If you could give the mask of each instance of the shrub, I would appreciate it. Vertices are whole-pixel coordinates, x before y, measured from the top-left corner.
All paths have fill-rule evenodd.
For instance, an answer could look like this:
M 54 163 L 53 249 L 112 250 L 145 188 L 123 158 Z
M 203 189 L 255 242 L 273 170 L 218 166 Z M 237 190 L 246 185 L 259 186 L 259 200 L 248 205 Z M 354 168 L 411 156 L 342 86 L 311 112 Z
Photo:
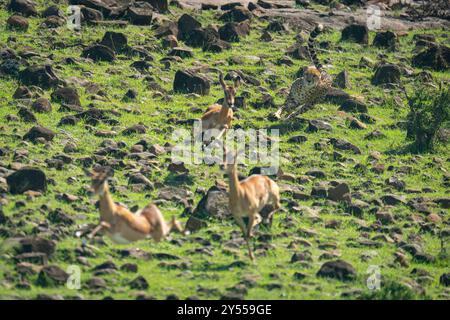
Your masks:
M 437 89 L 429 87 L 421 87 L 416 91 L 412 97 L 408 97 L 408 102 L 410 111 L 407 117 L 407 138 L 414 139 L 412 151 L 421 152 L 431 151 L 433 149 L 437 135 L 442 126 L 448 124 L 450 117 L 450 89 L 441 87 Z

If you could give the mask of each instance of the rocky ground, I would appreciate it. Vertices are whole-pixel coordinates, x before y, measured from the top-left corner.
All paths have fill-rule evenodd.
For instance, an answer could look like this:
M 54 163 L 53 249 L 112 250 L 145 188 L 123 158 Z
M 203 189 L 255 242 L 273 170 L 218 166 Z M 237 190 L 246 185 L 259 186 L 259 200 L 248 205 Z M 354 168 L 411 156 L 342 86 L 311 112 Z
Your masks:
M 70 0 L 70 4 L 82 5 L 82 30 L 67 29 L 67 1 L 4 0 L 0 2 L 0 293 L 1 299 L 391 299 L 449 299 L 450 153 L 447 122 L 433 153 L 413 154 L 406 136 L 408 105 L 398 85 L 403 84 L 410 93 L 426 82 L 442 83 L 444 87 L 450 85 L 449 21 L 431 18 L 413 22 L 403 10 L 386 8 L 382 26 L 396 32 L 369 32 L 364 24 L 365 6 L 334 4 L 332 10 L 326 1 L 245 1 L 245 8 L 232 3 L 196 0 L 131 2 L 110 0 Z M 224 97 L 216 78 L 219 69 L 229 76 L 236 73 L 243 79 L 234 127 L 246 129 L 280 128 L 281 173 L 274 178 L 282 189 L 282 210 L 276 214 L 272 227 L 260 226 L 255 235 L 256 264 L 250 263 L 242 238 L 227 209 L 226 175 L 218 165 L 179 165 L 171 162 L 172 134 L 176 128 L 190 129 L 193 121 L 211 104 Z M 110 166 L 116 170 L 110 184 L 113 197 L 134 211 L 151 201 L 157 204 L 167 219 L 174 215 L 191 229 L 191 235 L 172 234 L 164 243 L 142 241 L 129 245 L 115 245 L 107 237 L 98 237 L 87 247 L 83 235 L 99 221 L 96 199 L 89 194 L 89 180 L 84 171 L 99 166 Z M 317 22 L 325 23 L 325 31 L 319 38 L 319 57 L 335 80 L 335 89 L 316 107 L 295 120 L 296 125 L 287 126 L 269 116 L 284 102 L 288 89 L 300 68 L 309 64 L 304 45 L 310 28 Z M 77 267 L 81 272 L 80 289 L 69 287 Z M 240 166 L 242 177 L 258 170 L 257 166 Z M 381 281 L 380 290 L 371 290 L 367 285 L 375 283 L 378 269 Z

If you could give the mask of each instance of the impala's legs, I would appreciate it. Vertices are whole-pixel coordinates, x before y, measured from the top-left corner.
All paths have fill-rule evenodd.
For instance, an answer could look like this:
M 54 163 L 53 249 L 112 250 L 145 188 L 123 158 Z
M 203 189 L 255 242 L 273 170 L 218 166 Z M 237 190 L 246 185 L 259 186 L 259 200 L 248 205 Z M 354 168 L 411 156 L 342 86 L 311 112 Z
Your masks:
M 94 236 L 103 229 L 110 229 L 111 227 L 112 226 L 108 223 L 103 221 L 101 221 L 97 227 L 95 227 L 93 231 L 88 235 L 88 239 L 92 240 Z

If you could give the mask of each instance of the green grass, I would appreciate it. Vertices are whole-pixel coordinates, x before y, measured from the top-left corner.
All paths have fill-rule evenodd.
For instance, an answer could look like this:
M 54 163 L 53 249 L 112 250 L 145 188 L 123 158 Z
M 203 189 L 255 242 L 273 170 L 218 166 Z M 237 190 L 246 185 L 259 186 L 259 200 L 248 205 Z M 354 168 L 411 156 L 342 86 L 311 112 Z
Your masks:
M 172 293 L 183 299 L 193 295 L 206 299 L 216 299 L 247 277 L 257 278 L 257 286 L 248 289 L 245 299 L 341 299 L 342 293 L 358 289 L 370 298 L 387 298 L 387 293 L 372 294 L 366 287 L 366 271 L 370 265 L 379 265 L 384 279 L 400 282 L 410 277 L 411 269 L 418 268 L 428 271 L 434 280 L 425 286 L 427 296 L 407 295 L 403 297 L 443 299 L 445 290 L 439 283 L 439 276 L 449 270 L 448 260 L 440 259 L 430 264 L 413 262 L 409 254 L 410 267 L 402 268 L 392 265 L 396 244 L 384 243 L 381 248 L 355 248 L 346 246 L 347 240 L 361 237 L 355 217 L 346 214 L 343 205 L 334 205 L 322 200 L 299 201 L 302 206 L 317 206 L 321 221 L 315 222 L 288 208 L 277 214 L 271 231 L 273 248 L 254 265 L 249 262 L 244 246 L 233 254 L 224 250 L 223 243 L 227 242 L 237 227 L 231 220 L 221 221 L 214 219 L 208 222 L 208 228 L 188 236 L 172 235 L 173 239 L 182 241 L 181 247 L 168 241 L 157 244 L 144 240 L 128 246 L 113 245 L 105 236 L 106 245 L 98 245 L 99 251 L 88 259 L 91 267 L 82 266 L 82 284 L 93 276 L 90 268 L 111 259 L 118 267 L 127 262 L 138 263 L 138 274 L 144 276 L 149 284 L 146 294 L 162 299 Z M 253 21 L 251 34 L 229 50 L 218 54 L 205 53 L 200 49 L 194 49 L 194 58 L 172 65 L 171 70 L 164 70 L 159 61 L 168 52 L 162 49 L 151 28 L 131 26 L 125 28 L 84 27 L 81 33 L 72 33 L 63 27 L 52 31 L 39 26 L 43 18 L 30 18 L 30 30 L 24 33 L 7 30 L 5 22 L 10 13 L 0 8 L 0 47 L 7 46 L 21 53 L 27 46 L 40 55 L 28 62 L 42 63 L 50 53 L 54 55 L 54 67 L 61 78 L 76 77 L 98 84 L 109 95 L 107 102 L 93 101 L 83 88 L 77 88 L 84 108 L 91 103 L 102 109 L 113 109 L 120 112 L 120 125 L 116 128 L 101 124 L 95 128 L 120 132 L 113 140 L 125 142 L 128 148 L 143 138 L 162 145 L 171 140 L 171 135 L 176 126 L 167 121 L 171 118 L 179 120 L 200 117 L 202 112 L 192 111 L 193 107 L 204 109 L 223 95 L 219 86 L 213 85 L 209 96 L 193 98 L 171 92 L 175 70 L 201 65 L 226 71 L 238 69 L 260 79 L 279 105 L 286 99 L 279 92 L 280 87 L 289 87 L 297 70 L 309 62 L 294 60 L 294 66 L 280 66 L 275 63 L 294 42 L 295 31 L 274 35 L 274 41 L 268 44 L 258 40 L 267 22 Z M 380 53 L 387 54 L 387 61 L 401 63 L 417 72 L 409 63 L 412 57 L 413 35 L 424 31 L 412 31 L 401 38 L 400 50 L 394 53 L 350 43 L 340 43 L 340 32 L 335 31 L 321 36 L 319 41 L 331 41 L 328 52 L 319 52 L 320 59 L 329 59 L 331 75 L 346 69 L 350 74 L 352 87 L 348 92 L 362 97 L 369 105 L 369 114 L 378 120 L 363 130 L 351 130 L 335 105 L 321 103 L 303 117 L 310 119 L 323 118 L 333 125 L 332 133 L 307 133 L 302 129 L 281 135 L 280 147 L 284 158 L 283 171 L 299 176 L 312 169 L 319 168 L 327 174 L 327 180 L 343 180 L 367 202 L 386 193 L 384 181 L 395 173 L 387 170 L 382 174 L 357 172 L 354 168 L 357 163 L 371 166 L 367 157 L 371 151 L 379 151 L 386 166 L 413 166 L 413 173 L 401 176 L 408 188 L 431 188 L 434 193 L 406 194 L 407 199 L 419 196 L 434 198 L 449 195 L 442 182 L 443 172 L 449 172 L 449 146 L 439 144 L 435 153 L 418 156 L 397 153 L 408 144 L 405 131 L 390 127 L 406 117 L 407 105 L 394 106 L 392 99 L 398 93 L 371 86 L 372 69 L 358 67 L 359 60 L 364 56 L 376 61 Z M 39 123 L 59 133 L 48 148 L 23 141 L 15 136 L 23 136 L 33 124 L 18 122 L 6 122 L 5 115 L 17 113 L 18 102 L 11 98 L 18 84 L 13 78 L 1 78 L 0 83 L 0 147 L 7 146 L 11 151 L 9 155 L 0 159 L 0 164 L 7 166 L 13 162 L 12 155 L 14 150 L 26 148 L 29 152 L 27 164 L 42 168 L 56 183 L 42 196 L 30 201 L 24 196 L 7 195 L 8 203 L 2 211 L 16 223 L 22 222 L 22 227 L 12 231 L 18 236 L 31 235 L 38 223 L 46 221 L 46 214 L 38 209 L 45 204 L 52 209 L 60 208 L 77 219 L 76 225 L 98 222 L 98 213 L 85 191 L 90 181 L 77 164 L 68 164 L 60 171 L 46 167 L 45 160 L 62 153 L 66 142 L 73 139 L 80 151 L 70 155 L 74 159 L 93 154 L 104 139 L 86 131 L 84 121 L 75 126 L 56 127 L 64 113 L 57 112 L 58 104 L 53 102 L 53 111 L 48 114 L 36 114 Z M 129 66 L 135 58 L 121 56 L 113 63 L 97 63 L 81 62 L 74 66 L 59 63 L 66 57 L 80 58 L 81 47 L 51 48 L 56 41 L 74 45 L 81 39 L 85 45 L 100 40 L 107 29 L 126 33 L 130 45 L 141 45 L 149 49 L 154 58 L 153 67 L 149 72 L 166 91 L 170 99 L 153 98 L 154 94 Z M 133 299 L 137 293 L 126 284 L 138 275 L 122 272 L 104 277 L 108 284 L 108 290 L 102 294 L 87 290 L 73 291 L 64 287 L 44 288 L 35 285 L 36 275 L 30 276 L 31 290 L 17 290 L 9 279 L 17 278 L 11 251 L 4 250 L 0 257 L 0 298 L 33 298 L 39 293 L 59 294 L 68 297 L 78 294 L 91 299 L 100 299 L 105 295 L 120 299 Z M 323 262 L 318 257 L 324 252 L 317 247 L 326 241 L 336 244 L 340 258 L 351 263 L 359 274 L 354 282 L 321 279 L 315 276 Z M 257 87 L 245 85 L 239 90 L 251 93 L 246 107 L 238 112 L 239 119 L 232 123 L 245 128 L 267 128 L 274 124 L 266 119 L 275 109 L 254 109 L 252 105 L 261 95 Z M 139 248 L 153 253 L 162 252 L 176 255 L 191 265 L 187 270 L 171 270 L 159 266 L 159 260 L 143 261 L 119 257 L 117 251 L 126 248 Z M 114 172 L 117 185 L 127 187 L 129 192 L 114 193 L 114 199 L 130 206 L 137 204 L 141 208 L 157 198 L 158 188 L 145 193 L 135 193 L 128 187 L 125 174 L 138 163 L 125 158 L 126 169 Z M 218 180 L 225 180 L 223 171 L 216 166 L 188 166 L 192 183 L 181 186 L 193 193 L 194 205 L 202 198 L 195 192 L 198 187 L 209 188 Z M 81 240 L 73 235 L 77 226 L 70 226 L 58 242 L 56 252 L 49 262 L 64 269 L 69 265 L 78 264 L 74 250 L 81 246 Z M 343 138 L 359 146 L 363 154 L 358 155 L 342 152 L 347 159 L 340 165 L 326 157 L 334 152 L 331 146 L 320 152 L 312 146 L 322 138 Z M 404 225 L 414 216 L 424 216 L 405 206 L 397 206 L 389 210 L 399 219 L 395 225 L 403 229 L 403 241 L 420 232 L 417 224 Z M 153 170 L 147 176 L 153 183 L 166 184 L 170 175 L 166 169 L 170 154 L 157 158 L 161 171 Z M 440 238 L 430 233 L 421 233 L 426 253 L 438 256 L 440 249 Z M 289 262 L 294 252 L 309 250 L 314 260 L 309 267 Z M 160 206 L 166 218 L 176 215 L 184 222 L 182 206 L 171 201 Z M 147 134 L 126 136 L 120 134 L 122 130 L 136 123 L 142 123 L 149 127 Z M 214 255 L 192 254 L 191 250 L 201 248 L 198 237 L 211 241 Z M 54 198 L 62 192 L 81 196 L 81 201 L 69 205 Z M 311 248 L 288 248 L 295 238 L 305 238 L 313 244 Z M 195 14 L 203 24 L 218 23 L 213 12 Z M 300 146 L 287 143 L 288 137 L 304 133 L 309 140 Z M 134 102 L 123 102 L 122 98 L 129 87 L 138 91 L 138 99 Z M 377 140 L 364 140 L 364 136 L 377 128 L 387 136 Z M 313 229 L 319 234 L 314 237 L 303 237 L 296 232 L 300 228 Z M 325 228 L 325 222 L 333 219 L 343 221 L 338 230 Z M 450 81 L 449 72 L 431 72 L 437 81 Z M 226 270 L 220 269 L 238 260 L 246 261 L 247 266 Z M 426 30 L 441 41 L 445 41 L 445 32 L 441 30 Z M 273 91 L 266 80 L 269 75 L 274 75 L 279 86 Z M 449 212 L 436 207 L 433 212 L 438 213 L 448 225 Z M 362 219 L 369 225 L 375 221 L 375 217 L 366 210 Z M 243 65 L 229 65 L 228 60 L 234 56 L 242 57 Z M 360 255 L 374 250 L 374 257 L 363 263 Z M 402 77 L 408 89 L 414 90 L 413 78 Z M 293 279 L 295 271 L 308 275 L 303 281 Z M 267 290 L 266 284 L 281 283 L 282 289 Z M 198 292 L 200 287 L 218 290 L 209 295 Z M 140 111 L 139 116 L 123 111 L 127 106 Z M 183 13 L 173 7 L 170 19 L 175 19 Z M 210 236 L 215 233 L 222 235 L 223 241 L 213 241 Z M 295 222 L 295 227 L 287 227 L 285 221 L 290 216 Z M 15 209 L 16 201 L 26 201 L 25 208 Z M 314 181 L 302 186 L 308 194 Z M 76 177 L 77 182 L 71 185 L 67 182 L 67 177 Z M 255 57 L 262 57 L 264 64 L 257 64 Z M 435 157 L 442 159 L 442 165 L 432 161 Z M 370 232 L 366 235 L 371 238 L 379 233 Z M 50 98 L 51 91 L 45 91 L 43 95 Z M 215 78 L 216 74 L 212 69 L 209 75 Z M 108 74 L 113 68 L 118 74 Z M 240 170 L 246 174 L 250 168 Z M 45 8 L 42 0 L 39 9 Z M 53 231 L 57 226 L 50 224 Z

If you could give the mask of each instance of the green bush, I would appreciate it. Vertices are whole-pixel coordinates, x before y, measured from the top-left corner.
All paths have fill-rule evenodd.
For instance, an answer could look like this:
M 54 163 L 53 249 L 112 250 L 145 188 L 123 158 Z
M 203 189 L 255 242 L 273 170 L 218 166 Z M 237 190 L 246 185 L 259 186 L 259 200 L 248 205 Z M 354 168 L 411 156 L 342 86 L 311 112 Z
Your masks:
M 414 139 L 413 150 L 411 151 L 420 152 L 432 151 L 436 140 L 437 134 L 441 128 L 449 122 L 450 118 L 450 89 L 441 87 L 437 89 L 430 87 L 421 87 L 415 92 L 413 96 L 408 97 L 408 102 L 410 111 L 407 117 L 407 138 Z

